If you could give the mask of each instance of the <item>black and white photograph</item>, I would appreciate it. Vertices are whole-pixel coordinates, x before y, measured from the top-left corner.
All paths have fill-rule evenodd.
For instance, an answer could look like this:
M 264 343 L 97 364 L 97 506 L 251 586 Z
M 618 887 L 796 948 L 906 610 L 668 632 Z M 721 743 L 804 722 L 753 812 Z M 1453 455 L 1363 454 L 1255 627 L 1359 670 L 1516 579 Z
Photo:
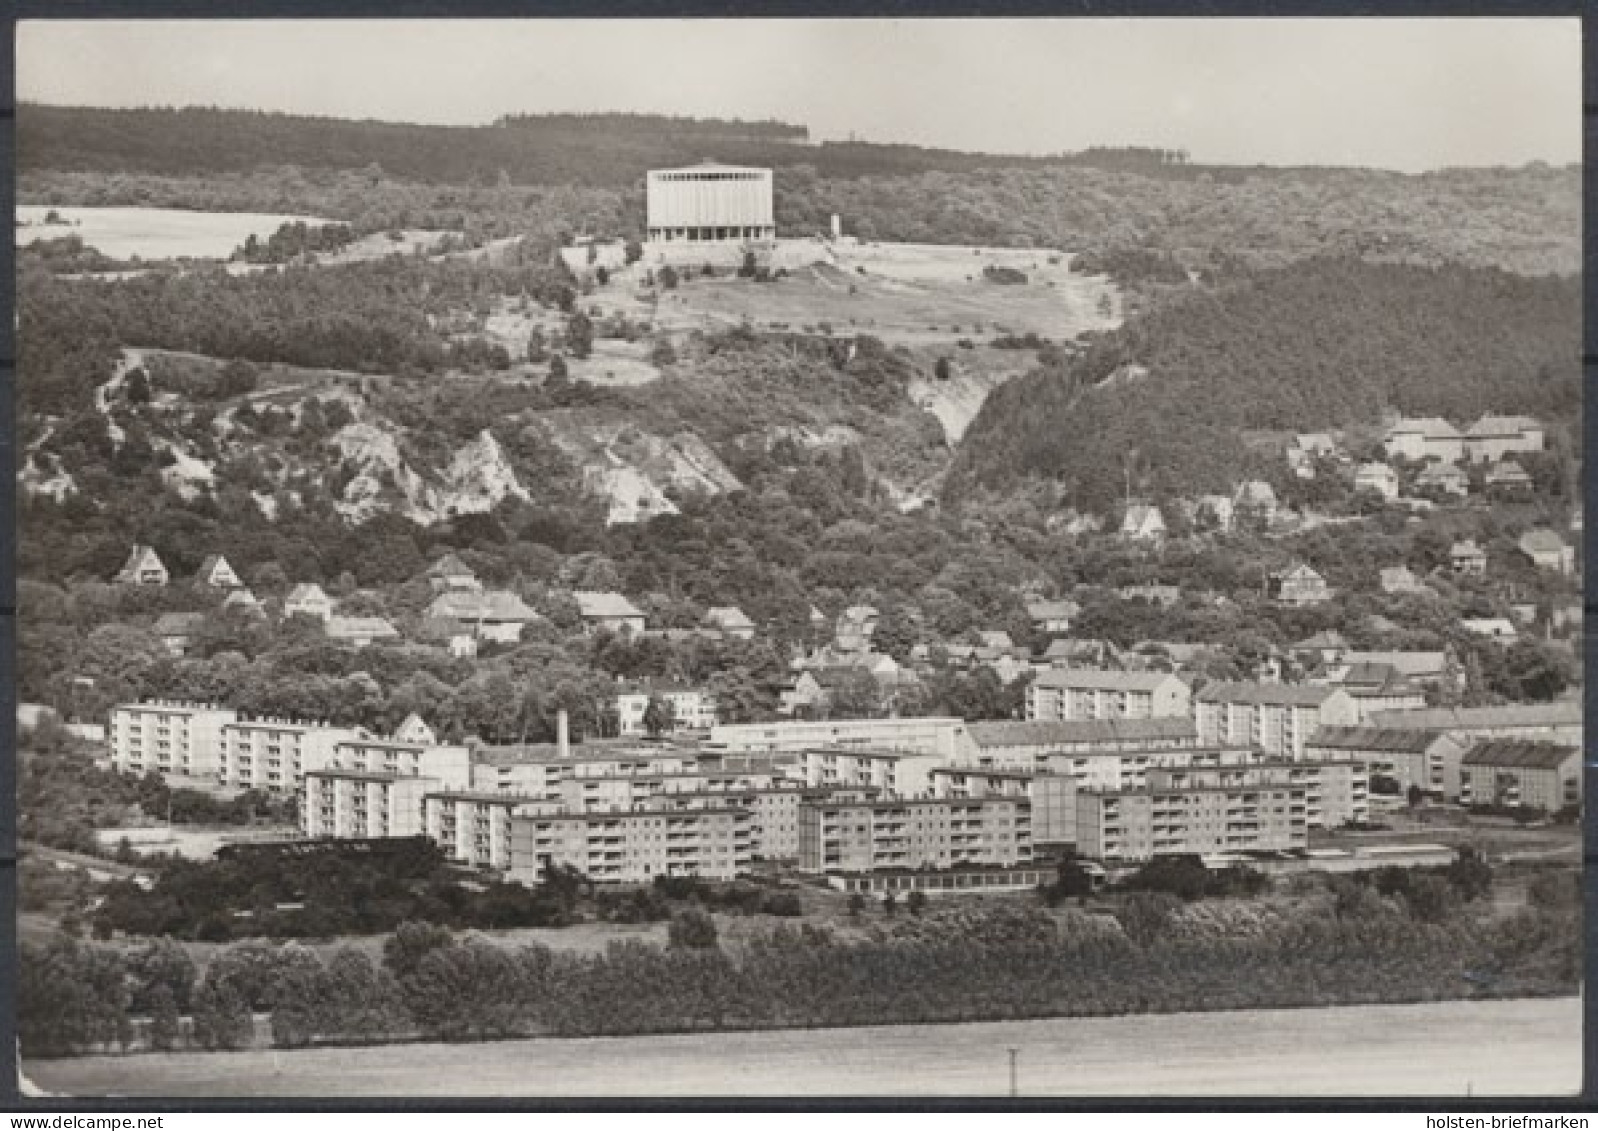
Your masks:
M 1575 1098 L 1583 1083 L 1582 27 L 1578 18 L 29 20 L 16 25 L 15 205 L 16 973 L 14 1008 L 22 1096 L 250 1101 L 770 1097 L 1018 1100 L 1282 1097 Z

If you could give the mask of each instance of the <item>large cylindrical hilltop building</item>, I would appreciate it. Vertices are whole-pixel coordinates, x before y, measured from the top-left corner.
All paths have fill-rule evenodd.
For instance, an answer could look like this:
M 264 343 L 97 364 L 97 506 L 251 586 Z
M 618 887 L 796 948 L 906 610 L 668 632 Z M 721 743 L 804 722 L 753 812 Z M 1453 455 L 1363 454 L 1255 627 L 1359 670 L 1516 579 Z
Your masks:
M 772 170 L 707 163 L 686 168 L 650 171 L 647 176 L 647 236 L 650 241 L 667 243 L 690 242 L 743 242 L 775 239 Z

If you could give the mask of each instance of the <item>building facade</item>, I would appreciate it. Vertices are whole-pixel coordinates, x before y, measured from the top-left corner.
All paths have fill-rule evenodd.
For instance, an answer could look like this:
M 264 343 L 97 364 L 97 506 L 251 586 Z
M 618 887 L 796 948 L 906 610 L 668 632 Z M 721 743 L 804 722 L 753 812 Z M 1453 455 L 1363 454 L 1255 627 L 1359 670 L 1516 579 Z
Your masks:
M 648 883 L 660 875 L 729 880 L 747 872 L 753 860 L 753 815 L 750 809 L 722 804 L 668 804 L 664 802 L 646 807 L 593 813 L 570 813 L 557 805 L 531 804 L 518 811 L 511 820 L 511 878 L 536 883 L 552 867 L 572 867 L 597 883 Z
M 369 838 L 419 836 L 425 832 L 422 821 L 424 794 L 439 784 L 429 779 L 324 767 L 307 771 L 303 776 L 304 792 L 300 808 L 302 830 L 308 838 Z
M 977 865 L 1013 866 L 1029 863 L 1032 857 L 1030 801 L 1019 797 L 998 796 L 968 799 L 913 799 L 895 798 L 848 800 L 842 796 L 801 806 L 799 817 L 799 869 L 813 873 L 867 873 L 888 869 L 916 870 Z
M 337 745 L 361 738 L 358 731 L 278 718 L 241 718 L 222 725 L 217 780 L 224 787 L 239 789 L 257 789 L 275 793 L 290 793 L 298 790 L 305 773 L 334 766 Z
M 706 163 L 692 167 L 649 171 L 646 183 L 646 231 L 649 242 L 682 243 L 772 241 L 776 234 L 773 207 L 773 179 L 771 170 Z
M 1190 690 L 1185 682 L 1170 673 L 1146 672 L 1101 671 L 1092 669 L 1052 668 L 1037 676 L 1026 692 L 1026 715 L 1028 720 L 1063 721 L 1098 719 L 1130 719 L 1188 716 L 1190 709 Z
M 1324 686 L 1218 682 L 1205 686 L 1194 698 L 1194 717 L 1202 744 L 1212 746 L 1250 746 L 1260 748 L 1267 756 L 1297 760 L 1304 758 L 1307 741 L 1320 726 L 1342 725 L 1351 726 L 1361 722 L 1359 709 L 1353 698 L 1341 689 Z
M 110 713 L 107 739 L 112 763 L 119 771 L 143 775 L 150 772 L 198 777 L 215 777 L 221 760 L 223 726 L 236 720 L 239 712 L 212 704 L 154 700 L 117 706 Z
M 1506 739 L 1478 741 L 1460 759 L 1459 802 L 1466 805 L 1498 805 L 1541 809 L 1550 813 L 1581 802 L 1582 795 L 1581 751 L 1576 747 L 1557 743 Z

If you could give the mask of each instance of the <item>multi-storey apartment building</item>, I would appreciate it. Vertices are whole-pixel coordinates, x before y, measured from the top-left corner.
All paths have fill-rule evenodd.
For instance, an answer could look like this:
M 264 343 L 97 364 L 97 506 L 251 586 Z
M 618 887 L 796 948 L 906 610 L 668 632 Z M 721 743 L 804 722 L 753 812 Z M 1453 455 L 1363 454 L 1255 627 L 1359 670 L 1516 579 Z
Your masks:
M 1348 727 L 1321 727 L 1306 746 L 1306 758 L 1317 761 L 1352 761 L 1365 763 L 1372 777 L 1379 775 L 1393 779 L 1402 795 L 1413 786 L 1434 797 L 1446 797 L 1449 781 L 1455 783 L 1453 796 L 1457 797 L 1458 766 L 1467 746 L 1441 730 L 1364 726 Z
M 1194 715 L 1201 742 L 1206 745 L 1245 745 L 1261 748 L 1268 756 L 1298 760 L 1304 758 L 1306 743 L 1320 726 L 1355 725 L 1361 722 L 1358 705 L 1347 692 L 1334 687 L 1261 683 L 1216 682 L 1204 687 L 1194 698 Z
M 701 755 L 696 749 L 670 746 L 642 747 L 631 741 L 590 742 L 562 754 L 558 744 L 504 747 L 478 747 L 471 752 L 470 787 L 473 791 L 513 794 L 528 799 L 559 799 L 561 783 L 567 779 L 695 772 L 701 763 Z
M 945 756 L 893 750 L 860 750 L 825 747 L 800 751 L 798 765 L 806 784 L 812 787 L 837 789 L 870 788 L 901 797 L 925 797 L 931 793 L 931 772 L 949 761 Z
M 223 726 L 238 719 L 237 711 L 212 704 L 152 700 L 116 706 L 109 714 L 108 742 L 112 763 L 118 770 L 140 774 L 152 772 L 200 777 L 216 776 L 221 756 Z
M 322 767 L 304 772 L 304 795 L 301 805 L 301 827 L 308 838 L 370 838 L 415 836 L 423 834 L 423 798 L 428 790 L 438 788 L 438 782 L 425 778 Z
M 507 870 L 512 866 L 512 819 L 520 807 L 528 803 L 525 799 L 507 795 L 434 789 L 420 798 L 422 831 L 433 840 L 454 860 L 479 867 Z
M 332 766 L 339 743 L 355 741 L 362 737 L 356 730 L 277 718 L 251 718 L 239 717 L 222 725 L 217 780 L 225 787 L 284 793 L 297 791 L 304 773 Z
M 467 789 L 471 779 L 470 752 L 466 746 L 406 741 L 360 735 L 338 742 L 335 747 L 332 764 L 341 769 L 404 776 L 430 777 L 447 789 Z
M 1160 717 L 1143 719 L 1004 722 L 972 722 L 955 760 L 960 764 L 1027 771 L 1044 769 L 1059 755 L 1084 755 L 1100 753 L 1196 747 L 1199 743 L 1197 727 L 1190 717 Z
M 1078 793 L 1077 850 L 1080 856 L 1109 863 L 1136 863 L 1164 855 L 1210 854 L 1255 849 L 1301 849 L 1307 847 L 1306 792 L 1305 786 L 1245 786 L 1213 785 L 1146 789 L 1138 791 L 1085 790 Z
M 955 757 L 966 739 L 966 722 L 955 717 L 909 717 L 905 718 L 812 721 L 779 721 L 743 724 L 722 724 L 712 728 L 709 745 L 731 752 L 785 753 L 827 747 L 904 751 L 935 755 L 947 760 Z
M 1244 787 L 1285 785 L 1305 787 L 1305 820 L 1309 828 L 1337 828 L 1352 822 L 1363 822 L 1369 819 L 1369 771 L 1363 763 L 1344 761 L 1317 762 L 1261 761 L 1247 764 L 1171 766 L 1149 771 L 1146 788 L 1158 790 L 1198 786 L 1239 786 Z
M 1157 672 L 1103 671 L 1093 669 L 1052 668 L 1039 674 L 1026 691 L 1026 715 L 1029 720 L 1055 721 L 1171 717 L 1186 717 L 1190 710 L 1190 692 L 1187 684 L 1173 674 Z
M 799 817 L 799 869 L 815 873 L 867 873 L 888 868 L 914 870 L 981 865 L 1014 866 L 1032 861 L 1031 804 L 1026 798 L 1007 796 L 959 799 L 854 798 L 842 795 L 801 805 Z
M 636 737 L 647 733 L 644 717 L 651 699 L 658 696 L 672 708 L 673 730 L 707 730 L 715 726 L 718 720 L 714 696 L 702 689 L 683 687 L 630 687 L 618 693 L 616 699 L 620 735 L 624 737 Z
M 1489 804 L 1537 808 L 1552 812 L 1580 802 L 1582 794 L 1582 769 L 1580 748 L 1559 743 L 1506 739 L 1477 741 L 1463 756 L 1460 765 L 1459 801 L 1464 805 Z
M 571 866 L 595 882 L 646 883 L 661 875 L 697 876 L 709 879 L 731 879 L 747 871 L 753 859 L 755 814 L 749 809 L 712 800 L 663 798 L 649 806 L 608 812 L 572 813 L 557 804 L 531 803 L 519 810 L 511 819 L 511 877 L 526 882 L 538 881 L 551 866 Z

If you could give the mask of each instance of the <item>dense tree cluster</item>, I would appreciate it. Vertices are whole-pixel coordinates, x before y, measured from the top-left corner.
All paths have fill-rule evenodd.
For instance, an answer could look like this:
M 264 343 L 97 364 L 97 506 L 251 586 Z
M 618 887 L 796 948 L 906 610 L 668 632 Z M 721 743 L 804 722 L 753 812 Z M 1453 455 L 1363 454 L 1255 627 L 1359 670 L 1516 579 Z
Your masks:
M 1468 916 L 1449 879 L 1420 874 L 1399 891 L 1384 880 L 1328 879 L 1323 896 L 1283 908 L 1220 900 L 1197 917 L 1175 895 L 1141 892 L 1117 898 L 1116 918 L 1002 905 L 920 912 L 848 942 L 815 925 L 780 926 L 730 951 L 719 946 L 713 920 L 690 908 L 674 921 L 671 947 L 616 940 L 598 954 L 557 952 L 541 946 L 506 947 L 423 923 L 401 923 L 385 945 L 381 964 L 347 947 L 324 956 L 305 948 L 242 941 L 216 953 L 201 978 L 169 940 L 151 943 L 137 955 L 65 939 L 22 946 L 19 1027 L 24 1054 L 71 1053 L 130 1043 L 135 1015 L 173 1035 L 184 1004 L 193 1016 L 187 1039 L 206 1048 L 242 1047 L 253 1042 L 252 1010 L 270 1014 L 272 1042 L 284 1046 L 343 1041 L 611 1035 L 720 1029 L 965 1021 L 1141 1012 L 1302 1006 L 1573 992 L 1581 976 L 1579 902 L 1570 883 L 1544 882 L 1529 906 L 1508 916 Z
M 1486 412 L 1522 412 L 1568 428 L 1580 411 L 1579 288 L 1571 279 L 1528 279 L 1495 271 L 1379 265 L 1350 260 L 1319 260 L 1285 269 L 1260 272 L 1216 290 L 1196 290 L 1182 301 L 1165 303 L 1092 342 L 1083 355 L 1008 383 L 991 394 L 963 439 L 945 489 L 946 501 L 957 502 L 979 486 L 1001 490 L 1033 475 L 1061 482 L 1074 505 L 1108 515 L 1125 495 L 1130 459 L 1137 459 L 1134 488 L 1158 498 L 1228 490 L 1248 468 L 1238 464 L 1247 430 L 1302 431 L 1374 423 L 1384 411 L 1447 417 L 1466 425 Z

